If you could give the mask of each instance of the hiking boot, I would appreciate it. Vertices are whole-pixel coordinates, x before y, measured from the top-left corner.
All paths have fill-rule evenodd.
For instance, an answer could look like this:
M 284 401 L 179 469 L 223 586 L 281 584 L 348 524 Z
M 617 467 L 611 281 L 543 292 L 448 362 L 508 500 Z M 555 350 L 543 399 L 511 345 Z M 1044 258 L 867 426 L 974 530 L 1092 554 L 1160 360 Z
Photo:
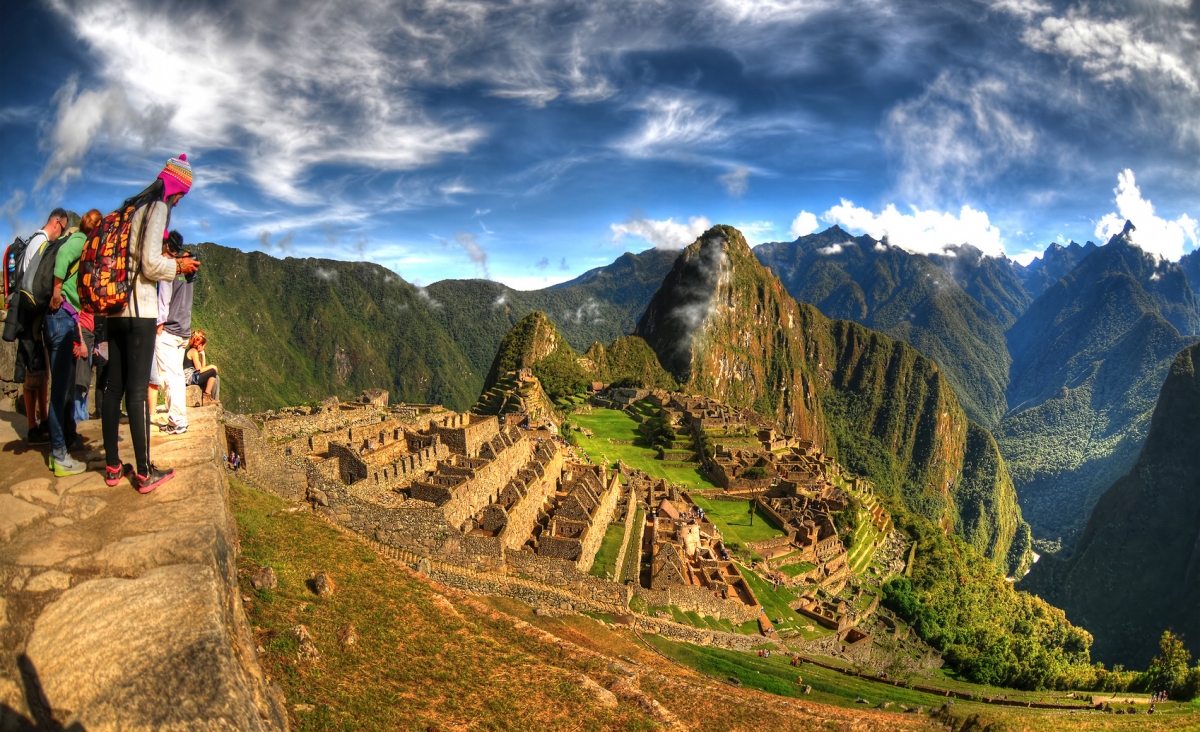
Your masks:
M 134 469 L 133 465 L 127 463 L 120 466 L 106 466 L 105 471 L 105 483 L 109 486 L 117 486 L 123 476 L 127 476 L 133 473 Z
M 51 455 L 51 468 L 56 477 L 66 477 L 83 473 L 86 469 L 86 464 L 76 460 L 69 455 L 64 449 L 60 456 Z
M 26 442 L 31 445 L 40 445 L 49 443 L 49 430 L 47 425 L 39 425 L 32 429 L 28 430 Z
M 164 471 L 151 466 L 149 474 L 144 476 L 140 474 L 135 475 L 134 483 L 139 493 L 145 494 L 149 493 L 175 476 L 174 468 Z

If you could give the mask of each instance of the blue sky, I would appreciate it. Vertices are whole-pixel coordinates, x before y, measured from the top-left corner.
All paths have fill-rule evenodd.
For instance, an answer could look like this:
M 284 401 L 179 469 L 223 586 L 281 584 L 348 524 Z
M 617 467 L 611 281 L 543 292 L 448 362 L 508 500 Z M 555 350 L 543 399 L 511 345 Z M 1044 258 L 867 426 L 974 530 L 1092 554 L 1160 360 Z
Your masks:
M 0 39 L 0 237 L 32 232 L 54 205 L 109 211 L 156 176 L 166 158 L 187 151 L 198 181 L 172 221 L 188 241 L 209 241 L 282 255 L 374 260 L 421 284 L 449 277 L 489 277 L 523 289 L 545 286 L 611 261 L 622 251 L 685 245 L 711 222 L 738 225 L 752 242 L 788 239 L 835 224 L 920 252 L 968 241 L 991 253 L 1020 256 L 1060 239 L 1099 240 L 1130 216 L 1143 247 L 1172 259 L 1196 247 L 1200 194 L 1200 0 L 1064 3 L 1035 0 L 638 0 L 479 2 L 143 2 L 139 0 L 9 0 Z

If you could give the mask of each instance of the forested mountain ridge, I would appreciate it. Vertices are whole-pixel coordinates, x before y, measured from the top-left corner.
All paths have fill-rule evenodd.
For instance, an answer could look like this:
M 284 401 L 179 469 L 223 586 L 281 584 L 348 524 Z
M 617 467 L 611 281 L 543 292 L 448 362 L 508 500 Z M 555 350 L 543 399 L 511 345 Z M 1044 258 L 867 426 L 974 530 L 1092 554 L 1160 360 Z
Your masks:
M 303 403 L 331 395 L 351 397 L 370 387 L 388 388 L 394 401 L 441 402 L 453 408 L 466 409 L 478 394 L 469 363 L 456 342 L 435 319 L 416 289 L 387 269 L 376 264 L 317 259 L 275 258 L 259 252 L 246 252 L 209 243 L 197 247 L 203 266 L 196 283 L 192 326 L 208 333 L 208 358 L 220 368 L 223 402 L 232 411 L 250 412 Z
M 584 352 L 595 342 L 607 344 L 632 332 L 637 319 L 670 268 L 678 252 L 649 249 L 638 254 L 624 253 L 609 265 L 591 270 L 573 280 L 540 290 L 520 291 L 490 280 L 443 280 L 425 287 L 431 314 L 460 345 L 477 378 L 477 388 L 481 387 L 502 339 L 509 329 L 531 311 L 546 312 L 556 323 L 560 332 L 576 351 Z
M 1149 433 L 1132 469 L 1102 493 L 1072 553 L 1063 560 L 1053 556 L 1043 559 L 1020 585 L 1064 609 L 1072 621 L 1085 626 L 1095 634 L 1094 654 L 1098 660 L 1142 668 L 1154 654 L 1161 632 L 1168 628 L 1183 636 L 1194 652 L 1200 650 L 1200 344 L 1182 350 L 1172 362 L 1153 412 Z
M 1010 411 L 995 432 L 1029 519 L 1039 536 L 1061 537 L 1069 544 L 1097 497 L 1115 478 L 1127 472 L 1143 443 L 1159 390 L 1176 353 L 1195 341 L 1200 324 L 1195 298 L 1181 265 L 1164 261 L 1134 245 L 1129 237 L 1132 226 L 1086 256 L 1077 266 L 1042 293 L 1007 333 L 1013 360 L 1008 396 Z
M 795 242 L 762 244 L 754 249 L 755 256 L 778 276 L 794 299 L 817 306 L 828 317 L 854 321 L 908 343 L 939 365 L 969 416 L 990 427 L 998 423 L 1004 413 L 1009 360 L 1003 333 L 1006 323 L 965 292 L 953 274 L 925 256 L 913 254 L 865 236 L 853 237 L 835 225 L 824 232 L 799 238 Z M 985 261 L 990 258 L 976 257 L 959 268 L 959 275 L 1007 319 L 1012 317 L 1008 310 L 1028 303 L 1015 278 L 1002 286 L 1004 270 Z
M 852 322 L 830 320 L 812 305 L 797 303 L 773 274 L 757 260 L 736 228 L 718 225 L 684 250 L 639 322 L 637 332 L 655 351 L 660 361 L 686 391 L 705 394 L 732 404 L 750 407 L 789 426 L 797 434 L 820 443 L 855 472 L 871 477 L 882 490 L 902 501 L 905 507 L 966 537 L 977 550 L 1005 568 L 1017 571 L 1024 563 L 1029 541 L 1002 458 L 985 429 L 971 424 L 938 366 L 908 345 Z
M 1085 258 L 1098 248 L 1091 240 L 1082 245 L 1072 241 L 1065 246 L 1052 242 L 1044 251 L 1042 257 L 1035 259 L 1019 270 L 1020 277 L 1024 284 L 1024 288 L 1030 297 L 1035 298 L 1072 270 Z

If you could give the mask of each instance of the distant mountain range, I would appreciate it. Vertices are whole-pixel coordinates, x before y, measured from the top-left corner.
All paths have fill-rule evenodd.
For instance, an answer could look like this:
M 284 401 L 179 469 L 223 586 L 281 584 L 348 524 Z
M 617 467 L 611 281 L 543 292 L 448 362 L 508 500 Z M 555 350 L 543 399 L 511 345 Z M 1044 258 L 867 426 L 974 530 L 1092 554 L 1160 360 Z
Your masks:
M 754 254 L 780 276 L 796 299 L 812 302 L 829 315 L 851 319 L 910 343 L 940 366 L 970 417 L 992 430 L 1008 465 L 1027 518 L 1039 538 L 1070 544 L 1100 492 L 1128 469 L 1143 442 L 1158 389 L 1175 354 L 1200 334 L 1195 288 L 1200 279 L 1200 254 L 1193 253 L 1177 264 L 1162 261 L 1132 244 L 1128 228 L 1107 245 L 1053 244 L 1027 267 L 1006 259 L 987 257 L 971 245 L 952 247 L 937 255 L 913 254 L 866 236 L 854 237 L 835 227 L 791 242 L 760 245 Z
M 1047 557 L 1019 585 L 1067 611 L 1069 619 L 1088 628 L 1095 635 L 1094 658 L 1109 663 L 1143 668 L 1154 655 L 1160 635 L 1166 628 L 1184 636 L 1194 652 L 1200 639 L 1200 344 L 1182 350 L 1171 364 L 1156 403 L 1147 438 L 1131 470 L 1107 488 L 1099 500 L 1069 558 Z

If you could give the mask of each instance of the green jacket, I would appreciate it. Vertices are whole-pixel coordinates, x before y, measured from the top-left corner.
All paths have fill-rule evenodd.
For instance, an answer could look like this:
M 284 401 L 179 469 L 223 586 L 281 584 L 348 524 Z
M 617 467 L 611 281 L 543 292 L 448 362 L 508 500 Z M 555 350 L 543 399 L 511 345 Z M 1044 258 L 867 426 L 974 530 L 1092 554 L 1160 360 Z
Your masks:
M 82 232 L 76 231 L 68 239 L 58 250 L 55 261 L 54 274 L 55 278 L 63 280 L 62 293 L 63 297 L 77 310 L 81 307 L 77 290 L 77 277 L 79 260 L 87 238 Z

